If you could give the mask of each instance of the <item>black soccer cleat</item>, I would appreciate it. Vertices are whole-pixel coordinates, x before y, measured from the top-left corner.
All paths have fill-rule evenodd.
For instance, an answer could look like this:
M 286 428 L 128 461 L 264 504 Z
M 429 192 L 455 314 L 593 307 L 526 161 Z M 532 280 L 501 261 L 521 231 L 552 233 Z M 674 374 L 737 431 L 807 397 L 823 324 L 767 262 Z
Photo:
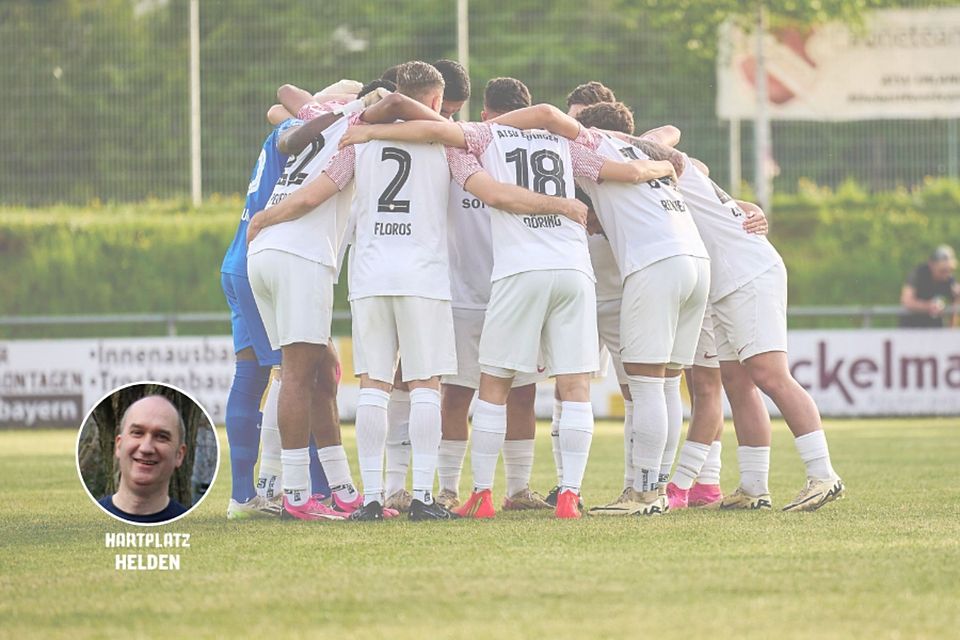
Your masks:
M 364 522 L 375 521 L 382 521 L 384 518 L 382 505 L 378 501 L 374 501 L 362 506 L 349 515 L 348 519 L 352 521 Z
M 561 487 L 557 485 L 551 489 L 545 499 L 546 503 L 555 508 L 560 491 Z
M 558 497 L 561 491 L 561 487 L 562 486 L 558 485 L 552 488 L 544 500 L 546 503 L 555 508 L 556 506 Z M 582 513 L 584 509 L 582 499 L 578 499 L 578 508 Z
M 436 502 L 428 504 L 416 499 L 412 499 L 407 517 L 412 521 L 441 520 L 451 520 L 458 519 L 460 516 L 448 510 Z

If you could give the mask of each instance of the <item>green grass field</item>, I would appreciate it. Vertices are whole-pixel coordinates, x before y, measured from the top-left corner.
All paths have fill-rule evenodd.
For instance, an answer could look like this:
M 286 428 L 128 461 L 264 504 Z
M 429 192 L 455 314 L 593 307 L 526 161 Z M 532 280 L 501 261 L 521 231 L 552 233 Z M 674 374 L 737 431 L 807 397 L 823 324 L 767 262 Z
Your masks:
M 182 551 L 180 572 L 117 572 L 104 532 L 146 529 L 124 526 L 104 515 L 83 492 L 74 464 L 75 432 L 0 432 L 0 637 L 138 637 L 527 638 L 938 638 L 955 637 L 960 626 L 960 419 L 831 421 L 827 426 L 834 463 L 848 485 L 848 498 L 813 514 L 678 512 L 654 519 L 555 521 L 549 513 L 503 514 L 485 522 L 352 524 L 259 521 L 230 523 L 223 518 L 231 484 L 225 452 L 218 481 L 204 503 L 184 520 L 157 530 L 192 533 L 191 548 Z M 617 496 L 622 478 L 621 430 L 618 424 L 599 423 L 584 486 L 588 506 Z M 804 471 L 785 428 L 776 425 L 770 485 L 776 505 L 785 503 L 802 486 Z M 554 483 L 547 431 L 540 430 L 534 486 L 544 491 Z M 727 438 L 723 487 L 732 491 L 736 478 L 734 441 Z M 344 431 L 352 449 L 352 428 Z

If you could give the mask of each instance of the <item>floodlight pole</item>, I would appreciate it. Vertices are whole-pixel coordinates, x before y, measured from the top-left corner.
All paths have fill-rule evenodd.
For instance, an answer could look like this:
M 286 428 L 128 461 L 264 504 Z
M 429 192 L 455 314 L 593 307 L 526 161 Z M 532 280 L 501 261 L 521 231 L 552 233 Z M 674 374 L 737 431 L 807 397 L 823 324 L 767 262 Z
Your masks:
M 765 29 L 766 18 L 763 0 L 759 0 L 758 5 L 756 44 L 756 68 L 755 75 L 756 97 L 756 115 L 754 131 L 755 141 L 755 180 L 758 203 L 769 216 L 771 209 L 771 186 L 766 164 L 772 157 L 770 122 L 768 110 L 768 96 L 764 49 Z
M 464 68 L 469 78 L 469 18 L 468 14 L 469 4 L 469 0 L 457 0 L 457 56 L 459 62 Z M 466 121 L 470 121 L 469 108 L 469 98 L 460 109 L 460 119 Z
M 189 74 L 190 88 L 190 155 L 191 177 L 191 199 L 194 207 L 199 207 L 202 201 L 201 130 L 200 74 L 199 0 L 190 0 L 189 19 L 189 60 L 190 70 Z

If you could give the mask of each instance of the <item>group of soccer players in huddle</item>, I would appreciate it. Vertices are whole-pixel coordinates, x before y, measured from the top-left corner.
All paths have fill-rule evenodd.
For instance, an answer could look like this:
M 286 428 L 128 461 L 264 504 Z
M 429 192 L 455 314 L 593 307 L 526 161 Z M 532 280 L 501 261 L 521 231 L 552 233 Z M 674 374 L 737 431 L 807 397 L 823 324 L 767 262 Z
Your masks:
M 280 515 L 307 520 L 378 520 L 407 512 L 412 521 L 494 517 L 492 490 L 498 457 L 503 456 L 507 487 L 502 509 L 553 509 L 557 518 L 579 518 L 583 512 L 580 492 L 594 427 L 589 383 L 609 353 L 624 397 L 624 489 L 613 502 L 587 510 L 591 516 L 656 515 L 683 508 L 769 509 L 770 419 L 760 391 L 770 397 L 791 429 L 808 482 L 783 510 L 812 510 L 843 496 L 844 486 L 832 466 L 817 406 L 788 372 L 785 264 L 766 238 L 767 220 L 757 205 L 732 199 L 708 177 L 708 167 L 675 148 L 681 133 L 669 124 L 634 137 L 632 112 L 598 81 L 581 85 L 569 94 L 567 114 L 548 104 L 533 105 L 525 84 L 513 78 L 493 78 L 485 89 L 480 123 L 451 120 L 470 95 L 470 81 L 459 63 L 401 63 L 367 86 L 344 80 L 316 94 L 285 84 L 268 116 L 275 128 L 266 139 L 251 178 L 242 220 L 222 266 L 222 283 L 232 310 L 237 364 L 226 414 L 233 482 L 228 518 Z M 362 491 L 356 487 L 341 440 L 336 398 L 341 369 L 331 338 L 334 287 L 347 246 L 354 368 L 360 382 L 356 413 L 356 440 Z M 535 427 L 535 384 L 554 377 L 556 396 L 551 432 L 558 484 L 546 497 L 530 489 Z M 723 391 L 730 401 L 738 443 L 739 488 L 725 497 L 719 487 Z M 682 426 L 681 373 L 685 368 L 692 401 L 690 425 L 674 469 Z M 458 491 L 469 437 L 473 492 L 462 501 Z

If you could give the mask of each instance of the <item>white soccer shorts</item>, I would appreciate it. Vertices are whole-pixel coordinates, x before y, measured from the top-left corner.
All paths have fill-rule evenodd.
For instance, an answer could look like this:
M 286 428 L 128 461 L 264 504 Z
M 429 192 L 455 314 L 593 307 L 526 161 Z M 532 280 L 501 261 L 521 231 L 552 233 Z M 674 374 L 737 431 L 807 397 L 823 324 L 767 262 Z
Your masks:
M 714 326 L 717 350 L 721 360 L 743 362 L 754 355 L 775 351 L 787 352 L 787 273 L 783 264 L 779 263 L 728 295 L 713 303 Z
M 597 301 L 597 319 L 600 344 L 600 368 L 598 377 L 606 377 L 607 359 L 612 363 L 618 384 L 624 385 L 628 383 L 620 355 L 620 318 L 622 299 L 617 299 Z
M 426 380 L 435 376 L 450 375 L 457 373 L 457 362 L 452 313 L 449 300 L 439 300 L 414 296 L 373 296 L 351 300 L 354 366 L 356 375 L 366 374 L 372 379 L 393 384 L 398 355 L 402 361 L 402 381 Z
M 709 368 L 719 368 L 720 359 L 718 355 L 714 330 L 713 313 L 712 306 L 708 303 L 706 307 L 697 345 L 693 366 Z
M 276 349 L 296 343 L 327 344 L 330 339 L 336 273 L 333 268 L 284 251 L 268 249 L 248 257 L 248 274 L 255 301 L 272 348 Z
M 473 309 L 453 308 L 453 315 L 458 371 L 455 375 L 443 376 L 442 383 L 474 389 L 479 389 L 481 372 L 479 361 L 479 346 L 486 310 L 482 309 Z M 514 378 L 512 387 L 516 388 L 543 381 L 547 375 L 538 373 L 518 373 Z
M 588 275 L 576 269 L 527 271 L 494 281 L 479 347 L 481 370 L 494 375 L 502 374 L 503 370 L 530 373 L 537 373 L 539 361 L 548 376 L 591 373 L 599 369 L 595 284 Z
M 693 364 L 698 336 L 701 328 L 709 290 L 709 260 L 685 255 L 678 255 L 656 262 L 628 276 L 625 281 L 621 315 L 621 357 L 624 363 L 651 364 L 672 364 L 687 367 Z

